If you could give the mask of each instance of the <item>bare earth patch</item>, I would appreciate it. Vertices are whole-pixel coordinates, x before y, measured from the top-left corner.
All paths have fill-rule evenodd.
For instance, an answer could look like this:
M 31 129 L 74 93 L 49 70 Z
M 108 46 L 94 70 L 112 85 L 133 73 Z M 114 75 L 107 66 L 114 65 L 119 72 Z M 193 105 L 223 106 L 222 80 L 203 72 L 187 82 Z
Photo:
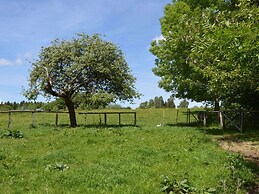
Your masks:
M 244 141 L 236 139 L 230 138 L 225 138 L 220 140 L 220 146 L 224 149 L 228 151 L 235 152 L 237 152 L 244 156 L 245 159 L 250 161 L 254 163 L 259 167 L 259 141 Z M 259 194 L 259 182 L 258 182 L 256 186 L 252 188 L 248 191 L 248 194 Z M 259 174 L 257 174 L 258 180 L 259 180 Z
M 220 144 L 223 149 L 234 152 L 238 152 L 239 153 L 245 157 L 245 159 L 249 160 L 255 163 L 259 166 L 259 144 L 254 142 L 249 141 L 241 142 L 243 141 L 237 142 L 239 141 L 235 141 L 229 142 L 231 141 L 222 141 Z

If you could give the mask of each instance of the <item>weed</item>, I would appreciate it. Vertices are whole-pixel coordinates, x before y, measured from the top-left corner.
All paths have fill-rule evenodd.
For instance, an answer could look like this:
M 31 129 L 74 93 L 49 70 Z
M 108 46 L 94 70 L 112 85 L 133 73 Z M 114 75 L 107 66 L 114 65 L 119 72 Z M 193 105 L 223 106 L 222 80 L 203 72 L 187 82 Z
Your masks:
M 183 194 L 194 193 L 196 189 L 192 187 L 187 179 L 182 179 L 184 180 L 179 181 L 175 179 L 171 179 L 171 180 L 166 176 L 161 183 L 162 187 L 162 192 L 164 192 L 170 194 L 174 194 L 172 193 L 179 194 Z
M 213 194 L 217 193 L 217 189 L 213 188 L 208 188 L 203 190 L 199 190 L 198 188 L 193 187 L 187 178 L 182 179 L 184 180 L 179 181 L 176 179 L 169 179 L 166 175 L 161 183 L 162 188 L 162 192 L 164 192 L 170 194 L 202 194 Z
M 252 172 L 247 173 L 247 170 L 245 173 L 244 169 L 246 168 L 246 163 L 243 158 L 240 154 L 236 154 L 238 155 L 232 155 L 227 165 L 227 167 L 230 171 L 230 180 L 228 181 L 232 182 L 232 189 L 235 190 L 235 193 L 239 193 L 240 190 L 244 184 L 251 184 L 249 183 L 253 182 L 254 176 L 253 178 Z M 251 176 L 248 176 L 249 175 Z
M 23 136 L 22 132 L 14 130 L 13 131 L 11 130 L 7 130 L 6 132 L 2 133 L 1 137 L 4 138 L 2 137 L 13 138 L 24 138 L 24 134 Z
M 46 171 L 50 171 L 55 170 L 60 171 L 64 171 L 68 169 L 69 169 L 68 165 L 61 162 L 56 162 L 58 163 L 50 164 L 46 165 L 45 170 Z

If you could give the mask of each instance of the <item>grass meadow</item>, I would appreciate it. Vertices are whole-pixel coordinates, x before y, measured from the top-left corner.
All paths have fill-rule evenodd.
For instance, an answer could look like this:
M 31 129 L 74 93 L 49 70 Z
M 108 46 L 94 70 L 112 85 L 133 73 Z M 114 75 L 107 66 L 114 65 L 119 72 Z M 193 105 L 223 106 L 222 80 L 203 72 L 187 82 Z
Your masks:
M 184 110 L 180 110 L 178 120 L 174 109 L 152 109 L 148 110 L 137 110 L 137 126 L 133 126 L 133 115 L 122 115 L 122 127 L 117 126 L 118 119 L 116 115 L 109 115 L 107 120 L 108 126 L 99 125 L 104 122 L 102 116 L 96 115 L 86 116 L 87 126 L 84 126 L 84 115 L 77 115 L 79 127 L 74 129 L 69 128 L 68 114 L 59 114 L 59 126 L 55 127 L 55 113 L 35 113 L 35 126 L 31 126 L 32 120 L 31 113 L 12 113 L 12 121 L 8 132 L 7 127 L 8 116 L 4 113 L 0 114 L 0 193 L 87 193 L 91 194 L 110 193 L 118 194 L 129 193 L 135 194 L 166 193 L 224 193 L 228 194 L 237 193 L 245 193 L 245 189 L 255 181 L 254 175 L 248 163 L 243 160 L 240 155 L 227 152 L 220 148 L 214 136 L 201 127 L 176 126 L 175 123 L 186 123 L 186 117 Z M 212 130 L 221 130 L 216 128 Z

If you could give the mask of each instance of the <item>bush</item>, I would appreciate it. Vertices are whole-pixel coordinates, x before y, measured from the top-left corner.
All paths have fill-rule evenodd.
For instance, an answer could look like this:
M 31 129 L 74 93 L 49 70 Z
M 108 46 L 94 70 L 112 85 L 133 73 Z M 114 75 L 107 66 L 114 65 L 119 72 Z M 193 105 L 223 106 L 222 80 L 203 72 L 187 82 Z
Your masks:
M 3 137 L 12 138 L 24 138 L 24 135 L 19 131 L 14 131 L 8 130 L 1 135 L 2 139 Z

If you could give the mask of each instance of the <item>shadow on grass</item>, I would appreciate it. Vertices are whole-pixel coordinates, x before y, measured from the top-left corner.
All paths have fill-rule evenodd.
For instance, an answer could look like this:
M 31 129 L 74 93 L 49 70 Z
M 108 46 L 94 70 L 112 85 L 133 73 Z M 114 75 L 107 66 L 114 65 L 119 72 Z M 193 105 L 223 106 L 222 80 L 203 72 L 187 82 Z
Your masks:
M 245 166 L 249 168 L 250 170 L 251 168 L 252 173 L 255 174 L 255 178 L 254 182 L 248 183 L 248 185 L 245 185 L 246 189 L 247 190 L 249 194 L 258 194 L 259 192 L 259 167 L 258 163 L 254 161 L 246 160 L 245 162 Z
M 222 129 L 214 127 L 215 128 L 196 128 L 200 131 L 206 134 L 219 136 L 223 136 L 219 139 L 221 140 L 236 141 L 236 140 L 241 141 L 259 141 L 259 130 L 252 129 L 248 129 L 243 133 L 242 133 L 235 129 L 234 128 Z
M 56 126 L 55 124 L 47 123 L 41 123 L 35 126 L 37 129 L 37 126 L 41 127 L 45 127 L 60 128 L 68 128 L 71 126 L 68 124 L 59 124 Z
M 200 128 L 196 128 L 200 131 L 206 134 L 213 135 L 232 135 L 240 133 L 239 131 L 231 129 L 223 129 L 225 130 L 218 128 L 220 127 L 198 127 Z
M 131 127 L 141 127 L 137 125 L 136 126 L 133 124 L 123 124 L 119 125 L 105 124 L 107 125 L 101 124 L 90 124 L 86 125 L 82 124 L 78 124 L 77 127 L 84 128 L 114 128 Z M 54 124 L 45 123 L 42 123 L 38 125 L 40 126 L 56 128 L 70 128 L 70 124 L 58 124 L 58 126 L 57 126 Z
M 223 142 L 233 143 L 248 142 L 253 142 L 253 144 L 258 145 L 259 145 L 259 130 L 252 129 L 248 129 L 243 133 L 241 133 L 237 130 L 232 128 L 226 129 L 222 129 L 215 127 L 213 128 L 196 128 L 203 133 L 211 135 L 216 136 L 216 139 Z M 249 156 L 244 153 L 241 152 L 242 153 L 240 154 L 244 156 L 245 162 L 245 166 L 251 170 L 255 176 L 255 181 L 247 184 L 249 185 L 245 185 L 246 188 L 248 192 L 249 193 L 253 194 L 254 193 L 259 193 L 259 162 L 258 158 L 253 156 Z M 241 151 L 237 150 L 234 152 L 239 152 Z
M 78 125 L 78 127 L 89 128 L 116 128 L 131 127 L 139 127 L 141 126 L 130 124 L 123 124 L 119 125 L 105 124 L 107 125 L 101 124 L 90 124 L 86 125 Z
M 201 127 L 202 125 L 202 123 L 196 122 L 193 122 L 189 123 L 176 123 L 178 124 L 174 123 L 168 123 L 164 126 L 168 126 L 181 127 Z

